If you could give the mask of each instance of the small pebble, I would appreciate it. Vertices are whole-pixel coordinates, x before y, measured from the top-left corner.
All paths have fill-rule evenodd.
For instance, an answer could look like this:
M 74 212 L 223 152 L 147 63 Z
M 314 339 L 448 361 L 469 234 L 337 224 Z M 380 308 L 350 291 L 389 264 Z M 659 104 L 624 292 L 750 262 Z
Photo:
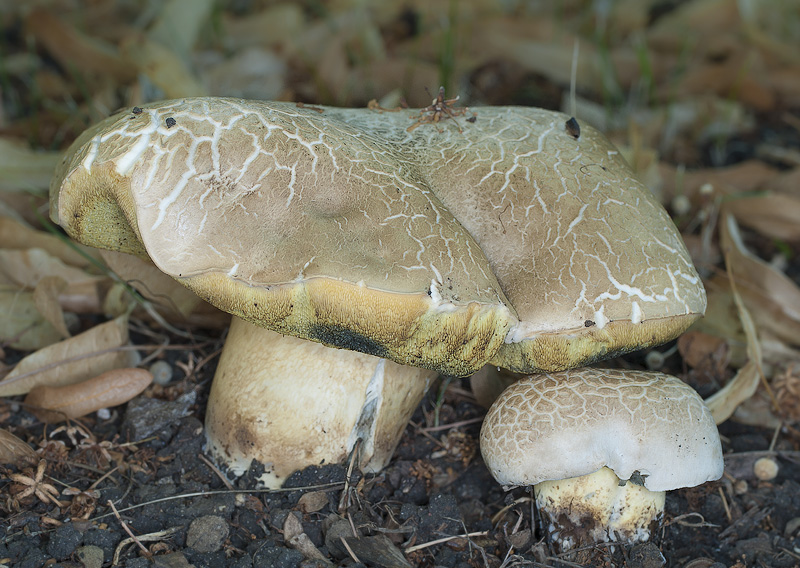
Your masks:
M 165 361 L 160 360 L 155 362 L 149 367 L 149 371 L 152 373 L 154 382 L 159 385 L 164 386 L 168 384 L 172 380 L 173 374 L 173 370 L 171 365 Z
M 227 538 L 229 533 L 229 529 L 227 521 L 222 517 L 214 515 L 206 515 L 195 520 L 191 523 L 187 533 L 186 544 L 198 552 L 203 553 L 210 553 L 215 552 L 220 549 Z
M 757 460 L 754 465 L 754 473 L 759 480 L 766 481 L 772 480 L 776 478 L 779 470 L 779 466 L 775 460 L 769 457 L 764 457 Z
M 76 555 L 85 568 L 102 568 L 104 560 L 104 552 L 100 547 L 92 545 L 86 545 L 88 546 L 83 546 L 77 549 Z

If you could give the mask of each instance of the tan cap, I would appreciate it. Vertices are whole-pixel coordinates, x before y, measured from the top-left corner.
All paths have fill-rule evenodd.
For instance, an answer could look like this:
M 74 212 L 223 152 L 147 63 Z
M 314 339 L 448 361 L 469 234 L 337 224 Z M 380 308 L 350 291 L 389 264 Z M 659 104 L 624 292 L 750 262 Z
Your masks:
M 495 478 L 504 485 L 535 485 L 541 482 L 582 476 L 608 466 L 621 480 L 628 480 L 637 472 L 648 491 L 663 491 L 694 486 L 721 477 L 724 467 L 720 439 L 714 420 L 699 395 L 681 380 L 663 373 L 585 368 L 558 373 L 526 377 L 505 390 L 490 409 L 482 427 L 480 445 L 484 460 Z
M 661 344 L 679 335 L 706 310 L 705 292 L 681 238 L 670 217 L 648 189 L 635 176 L 616 148 L 598 131 L 583 123 L 578 133 L 567 115 L 541 109 L 514 107 L 477 108 L 474 122 L 448 120 L 407 130 L 410 113 L 367 113 L 355 110 L 331 110 L 338 117 L 383 136 L 411 152 L 442 203 L 480 244 L 518 318 L 491 364 L 524 373 L 563 370 L 641 348 Z
M 481 247 L 442 204 L 417 167 L 389 143 L 339 121 L 290 104 L 203 98 L 163 102 L 114 115 L 83 134 L 70 149 L 51 186 L 51 215 L 75 240 L 92 246 L 146 255 L 162 270 L 217 307 L 276 331 L 455 375 L 467 375 L 478 369 L 499 349 L 515 320 Z

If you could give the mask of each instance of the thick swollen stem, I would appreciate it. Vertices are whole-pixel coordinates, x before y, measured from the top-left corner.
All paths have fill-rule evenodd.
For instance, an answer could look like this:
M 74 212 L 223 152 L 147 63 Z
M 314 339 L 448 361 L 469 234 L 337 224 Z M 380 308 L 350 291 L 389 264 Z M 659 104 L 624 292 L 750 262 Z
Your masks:
M 575 547 L 598 542 L 618 542 L 630 544 L 649 540 L 652 530 L 659 525 L 664 512 L 665 491 L 651 491 L 632 481 L 621 481 L 611 469 L 604 467 L 597 471 L 583 476 L 560 480 L 546 481 L 533 486 L 539 516 L 547 528 L 549 539 L 563 551 Z
M 412 414 L 436 375 L 433 371 L 400 365 L 387 360 L 360 353 L 326 347 L 320 344 L 279 334 L 253 325 L 234 317 L 212 386 L 206 417 L 206 432 L 209 452 L 234 475 L 242 475 L 254 459 L 264 464 L 266 470 L 260 481 L 268 488 L 279 487 L 291 473 L 307 466 L 342 462 L 361 439 L 358 464 L 363 472 L 376 472 L 387 464 Z

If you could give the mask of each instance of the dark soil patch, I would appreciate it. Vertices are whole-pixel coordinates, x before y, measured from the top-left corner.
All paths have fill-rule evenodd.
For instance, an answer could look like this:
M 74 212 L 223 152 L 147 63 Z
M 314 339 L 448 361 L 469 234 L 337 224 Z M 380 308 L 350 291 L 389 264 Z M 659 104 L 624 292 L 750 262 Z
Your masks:
M 629 547 L 598 546 L 566 555 L 553 555 L 532 519 L 533 507 L 525 488 L 505 492 L 490 476 L 476 451 L 480 422 L 450 429 L 425 430 L 433 414 L 432 396 L 424 402 L 409 426 L 390 466 L 379 475 L 362 476 L 357 470 L 348 478 L 344 465 L 311 467 L 292 476 L 281 491 L 251 491 L 259 472 L 255 466 L 229 490 L 201 454 L 204 441 L 201 417 L 207 384 L 188 380 L 163 388 L 158 386 L 134 401 L 108 421 L 88 425 L 98 438 L 88 443 L 78 432 L 60 431 L 42 442 L 44 428 L 23 410 L 12 414 L 15 434 L 44 446 L 48 481 L 61 489 L 67 486 L 85 493 L 59 496 L 69 506 L 59 509 L 32 496 L 16 502 L 12 494 L 18 488 L 6 478 L 0 488 L 7 517 L 0 524 L 0 557 L 7 565 L 24 568 L 47 566 L 109 566 L 116 556 L 122 566 L 274 567 L 351 566 L 491 567 L 508 566 L 620 566 L 644 568 L 663 566 L 797 566 L 800 561 L 800 467 L 795 447 L 785 437 L 772 454 L 781 466 L 777 479 L 758 482 L 752 474 L 753 458 L 766 454 L 773 433 L 734 424 L 722 425 L 730 472 L 721 481 L 668 494 L 664 526 L 652 543 Z M 447 393 L 438 413 L 443 424 L 480 418 L 485 411 L 468 400 L 458 382 Z M 127 544 L 123 521 L 153 557 L 149 560 L 135 543 Z M 118 519 L 107 504 L 110 499 L 119 513 Z M 151 426 L 152 433 L 141 430 L 143 423 Z M 143 440 L 127 446 L 126 440 Z

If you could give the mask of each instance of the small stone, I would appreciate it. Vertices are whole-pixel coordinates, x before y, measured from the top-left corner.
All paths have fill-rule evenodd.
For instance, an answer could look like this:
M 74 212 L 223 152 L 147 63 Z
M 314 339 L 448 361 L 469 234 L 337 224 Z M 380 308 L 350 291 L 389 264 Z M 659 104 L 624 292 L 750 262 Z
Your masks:
M 759 480 L 764 481 L 769 481 L 776 478 L 779 470 L 779 467 L 777 463 L 773 458 L 767 457 L 762 457 L 755 462 L 754 467 L 754 473 Z
M 172 380 L 173 374 L 173 370 L 171 365 L 165 361 L 161 360 L 155 362 L 149 367 L 149 371 L 153 374 L 154 379 L 153 379 L 156 384 L 163 386 L 167 385 Z
M 82 546 L 76 550 L 76 555 L 85 568 L 102 568 L 104 557 L 104 551 L 100 547 L 92 545 Z
M 629 556 L 630 561 L 629 566 L 632 568 L 661 568 L 666 565 L 666 560 L 659 549 L 655 544 L 650 542 L 642 544 L 636 545 L 631 548 Z
M 213 515 L 209 515 L 198 518 L 192 522 L 187 533 L 187 537 L 186 544 L 198 552 L 205 553 L 209 553 L 214 552 L 220 549 L 227 538 L 229 533 L 229 527 L 227 522 L 224 518 Z

